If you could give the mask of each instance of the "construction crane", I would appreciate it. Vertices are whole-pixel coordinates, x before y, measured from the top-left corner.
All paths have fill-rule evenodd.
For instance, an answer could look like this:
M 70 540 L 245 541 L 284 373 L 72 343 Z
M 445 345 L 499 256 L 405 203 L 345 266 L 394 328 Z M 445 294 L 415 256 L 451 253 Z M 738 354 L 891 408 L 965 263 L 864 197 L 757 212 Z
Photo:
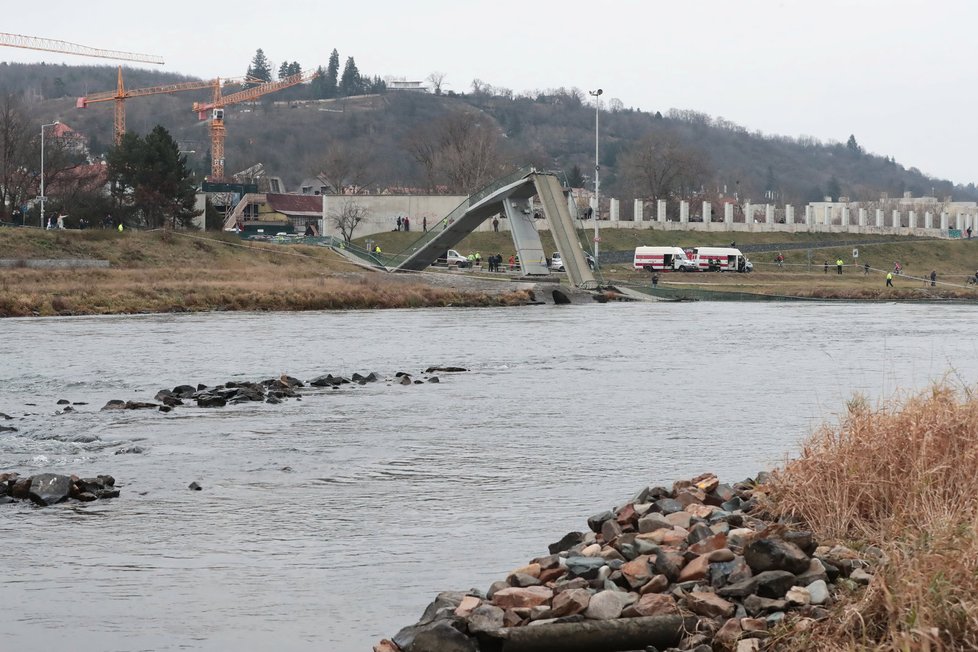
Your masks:
M 0 46 L 16 47 L 36 50 L 56 52 L 84 56 L 149 63 L 162 65 L 165 61 L 160 57 L 155 55 L 100 49 L 58 40 L 4 33 L 0 33 Z
M 211 102 L 205 103 L 194 102 L 193 109 L 201 120 L 207 119 L 209 112 L 211 119 L 210 129 L 211 135 L 211 172 L 210 181 L 222 181 L 224 177 L 224 144 L 226 133 L 226 129 L 224 125 L 224 112 L 226 106 L 245 101 L 254 100 L 267 94 L 310 81 L 318 76 L 318 70 L 302 74 L 293 75 L 274 82 L 267 82 L 245 90 L 226 96 L 222 96 L 220 86 L 215 87 L 214 98 Z
M 220 78 L 204 81 L 192 81 L 131 90 L 126 90 L 124 85 L 121 65 L 118 70 L 118 81 L 116 90 L 102 92 L 78 98 L 76 102 L 76 108 L 85 108 L 90 104 L 111 101 L 115 102 L 114 128 L 115 144 L 119 145 L 126 130 L 125 101 L 130 98 L 159 94 L 164 94 L 213 88 L 218 88 L 222 82 Z M 225 79 L 224 82 L 229 83 L 250 82 L 255 80 L 249 78 Z

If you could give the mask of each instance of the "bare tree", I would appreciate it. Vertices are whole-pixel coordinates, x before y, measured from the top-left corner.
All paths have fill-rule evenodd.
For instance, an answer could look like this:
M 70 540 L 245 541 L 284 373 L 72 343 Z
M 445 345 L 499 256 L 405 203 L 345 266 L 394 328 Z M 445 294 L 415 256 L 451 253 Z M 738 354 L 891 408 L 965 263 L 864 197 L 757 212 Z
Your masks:
M 30 175 L 24 173 L 33 167 L 31 142 L 33 130 L 29 128 L 27 115 L 18 96 L 8 93 L 0 99 L 0 210 L 4 216 L 11 207 L 16 208 L 28 198 L 30 190 Z
M 709 166 L 705 155 L 701 151 L 685 147 L 671 134 L 657 131 L 649 134 L 622 157 L 622 169 L 633 185 L 637 195 L 654 199 L 668 199 L 674 192 L 686 197 L 693 189 L 699 188 L 709 171 Z
M 447 74 L 440 71 L 434 71 L 425 79 L 432 84 L 435 95 L 442 95 L 442 87 Z
M 319 177 L 337 194 L 343 194 L 348 188 L 355 194 L 360 192 L 372 183 L 371 171 L 375 169 L 372 163 L 373 157 L 371 152 L 361 147 L 355 147 L 343 142 L 334 141 L 326 144 L 326 153 L 319 165 L 320 170 Z
M 359 224 L 365 219 L 368 213 L 367 209 L 352 199 L 346 199 L 339 209 L 331 212 L 327 215 L 330 221 L 340 232 L 345 242 L 350 243 L 354 233 Z
M 430 190 L 442 184 L 452 193 L 471 193 L 500 173 L 503 163 L 498 146 L 499 132 L 486 116 L 464 112 L 458 112 L 444 117 L 427 127 L 416 131 L 407 139 L 406 148 L 425 171 Z

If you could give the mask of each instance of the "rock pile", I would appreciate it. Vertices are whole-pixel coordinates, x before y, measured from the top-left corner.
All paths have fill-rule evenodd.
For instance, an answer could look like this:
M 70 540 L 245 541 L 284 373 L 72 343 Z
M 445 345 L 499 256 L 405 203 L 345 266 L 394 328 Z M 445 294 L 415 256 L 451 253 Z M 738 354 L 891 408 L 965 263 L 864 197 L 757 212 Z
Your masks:
M 0 504 L 28 499 L 41 506 L 48 506 L 72 499 L 85 502 L 106 498 L 114 498 L 120 496 L 120 491 L 115 488 L 115 479 L 108 475 L 100 475 L 94 478 L 80 478 L 74 475 L 70 476 L 46 473 L 22 478 L 15 472 L 0 473 Z
M 850 590 L 871 580 L 868 570 L 881 553 L 877 549 L 863 550 L 865 558 L 843 546 L 818 546 L 811 532 L 791 530 L 791 523 L 776 522 L 764 513 L 759 502 L 766 474 L 729 486 L 711 473 L 666 487 L 645 487 L 627 505 L 588 518 L 589 532 L 571 532 L 549 547 L 549 555 L 537 558 L 490 586 L 488 592 L 441 593 L 418 622 L 375 646 L 374 652 L 470 652 L 536 650 L 588 651 L 647 650 L 734 650 L 738 652 L 762 651 L 773 627 L 808 628 L 815 621 L 826 617 L 840 583 Z
M 166 413 L 176 407 L 195 403 L 199 407 L 222 407 L 227 405 L 255 401 L 276 404 L 290 398 L 301 399 L 299 389 L 309 386 L 319 388 L 339 389 L 346 385 L 364 385 L 381 381 L 381 377 L 374 371 L 365 374 L 354 373 L 348 378 L 341 375 L 325 374 L 317 377 L 306 383 L 287 375 L 255 382 L 231 381 L 212 387 L 202 384 L 177 386 L 172 389 L 161 389 L 154 397 L 156 402 L 109 400 L 101 410 L 132 409 L 158 409 Z M 438 377 L 432 375 L 424 379 L 415 379 L 411 373 L 399 371 L 391 378 L 386 379 L 388 384 L 408 385 L 441 382 Z M 458 372 L 467 370 L 459 367 L 430 367 L 423 373 L 427 376 L 435 371 L 447 371 Z

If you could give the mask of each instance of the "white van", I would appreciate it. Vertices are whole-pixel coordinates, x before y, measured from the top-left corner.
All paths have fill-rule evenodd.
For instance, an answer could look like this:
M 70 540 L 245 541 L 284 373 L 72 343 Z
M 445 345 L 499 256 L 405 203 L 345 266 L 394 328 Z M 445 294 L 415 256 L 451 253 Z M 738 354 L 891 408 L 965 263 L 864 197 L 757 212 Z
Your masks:
M 753 271 L 753 265 L 739 249 L 728 247 L 697 247 L 692 250 L 692 257 L 698 268 L 702 271 L 725 271 L 748 272 Z
M 672 270 L 684 272 L 689 271 L 697 271 L 698 267 L 682 248 L 665 246 L 640 246 L 635 249 L 633 264 L 633 268 L 637 270 L 655 271 L 662 270 Z

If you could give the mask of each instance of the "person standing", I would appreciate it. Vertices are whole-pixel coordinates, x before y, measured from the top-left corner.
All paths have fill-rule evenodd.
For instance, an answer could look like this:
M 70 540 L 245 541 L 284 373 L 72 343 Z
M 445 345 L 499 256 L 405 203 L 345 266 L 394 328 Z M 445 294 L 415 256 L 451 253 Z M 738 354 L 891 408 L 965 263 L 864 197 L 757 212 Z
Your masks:
M 843 273 L 843 267 L 844 263 L 843 259 L 839 258 L 838 258 L 836 262 L 837 270 L 837 274 L 842 275 Z
M 870 270 L 870 266 L 868 262 L 864 262 L 864 276 L 868 276 Z
M 931 287 L 935 287 L 936 285 L 937 274 L 936 271 L 932 270 L 930 274 Z
M 827 260 L 824 261 L 823 269 L 825 274 L 827 274 L 828 270 L 829 264 Z
M 893 280 L 893 274 L 892 272 L 888 272 L 886 276 L 886 287 L 893 287 L 892 278 Z
M 423 232 L 427 233 L 427 217 L 425 216 L 423 216 Z
M 658 284 L 659 280 L 659 276 L 657 272 L 653 272 L 652 275 L 651 279 L 653 288 L 656 288 Z
M 499 222 L 498 217 L 494 217 L 492 223 L 493 228 L 494 232 L 498 233 L 499 227 Z
M 120 221 L 117 227 L 117 229 L 119 233 L 123 233 L 124 229 L 124 225 L 123 225 L 122 221 Z
M 408 216 L 403 217 L 403 225 L 405 233 L 410 231 L 410 220 Z

